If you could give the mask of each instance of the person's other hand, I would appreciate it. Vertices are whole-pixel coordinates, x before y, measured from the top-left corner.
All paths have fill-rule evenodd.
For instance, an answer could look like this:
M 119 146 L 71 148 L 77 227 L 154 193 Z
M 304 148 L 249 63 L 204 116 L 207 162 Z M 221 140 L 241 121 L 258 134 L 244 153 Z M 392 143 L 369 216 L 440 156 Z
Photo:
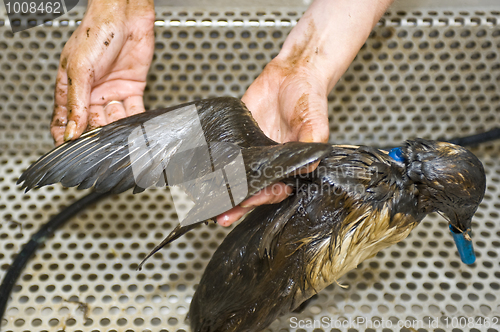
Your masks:
M 144 111 L 143 94 L 146 83 L 146 77 L 152 60 L 154 49 L 154 5 L 152 0 L 129 1 L 125 0 L 113 0 L 109 1 L 90 1 L 84 18 L 66 44 L 62 52 L 56 81 L 55 102 L 50 130 L 57 146 L 65 141 L 77 138 L 85 131 L 99 127 L 124 117 Z M 105 107 L 110 101 L 120 101 L 123 103 L 113 103 Z
M 341 75 L 345 72 L 373 28 L 393 0 L 315 0 L 289 34 L 278 56 L 270 62 L 248 89 L 242 99 L 252 113 L 262 130 L 272 139 L 278 142 L 294 141 L 315 142 L 327 142 L 329 135 L 327 96 Z M 263 190 L 234 208 L 217 217 L 217 222 L 224 226 L 229 226 L 258 205 L 282 202 L 293 190 L 282 183 L 277 183 Z M 310 172 L 317 167 L 318 163 L 309 166 L 305 171 Z
M 306 66 L 300 66 L 294 67 L 289 60 L 283 60 L 276 58 L 267 65 L 263 71 L 248 89 L 242 99 L 265 134 L 272 139 L 281 143 L 289 141 L 320 142 L 328 142 L 329 130 L 327 104 L 327 87 L 320 75 Z M 282 183 L 278 183 L 262 190 L 236 207 L 217 217 L 217 222 L 223 226 L 227 226 L 238 220 L 246 213 L 259 205 L 277 203 L 285 199 L 291 193 L 292 188 Z M 316 163 L 307 168 L 303 172 L 310 172 L 316 168 Z

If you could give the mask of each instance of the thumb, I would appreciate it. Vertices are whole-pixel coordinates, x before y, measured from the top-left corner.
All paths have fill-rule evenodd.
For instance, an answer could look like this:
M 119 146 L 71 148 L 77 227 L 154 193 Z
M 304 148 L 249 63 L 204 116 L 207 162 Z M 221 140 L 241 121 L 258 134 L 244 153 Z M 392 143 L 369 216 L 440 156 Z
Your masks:
M 314 142 L 327 143 L 329 139 L 329 127 L 328 114 L 327 99 L 319 96 L 309 99 L 307 116 L 302 123 L 297 136 L 298 140 L 302 142 Z
M 302 142 L 310 142 L 327 143 L 329 139 L 329 127 L 328 118 L 314 121 L 308 121 L 303 124 L 298 134 L 298 140 Z
M 328 117 L 326 120 L 316 121 L 309 121 L 303 124 L 300 130 L 298 137 L 299 141 L 304 142 L 327 143 L 329 136 L 329 132 Z M 315 170 L 321 161 L 316 161 L 304 167 L 300 172 L 301 174 L 309 173 Z
M 317 112 L 313 112 L 314 116 L 305 121 L 299 131 L 298 136 L 298 140 L 302 142 L 306 142 L 327 143 L 329 138 L 329 126 L 328 117 L 323 113 Z M 321 161 L 317 161 L 304 167 L 301 173 L 308 173 L 314 171 L 317 167 Z

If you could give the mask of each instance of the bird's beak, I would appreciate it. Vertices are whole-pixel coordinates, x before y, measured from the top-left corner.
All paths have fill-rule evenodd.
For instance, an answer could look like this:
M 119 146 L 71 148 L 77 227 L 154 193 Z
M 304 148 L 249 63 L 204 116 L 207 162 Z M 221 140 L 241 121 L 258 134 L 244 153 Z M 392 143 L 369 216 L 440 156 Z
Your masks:
M 463 263 L 470 265 L 474 263 L 476 259 L 476 256 L 473 248 L 473 244 L 471 236 L 471 231 L 470 227 L 471 223 L 471 219 L 469 218 L 462 223 L 457 217 L 455 220 L 451 219 L 450 222 L 449 228 L 452 235 L 458 251 L 460 257 Z

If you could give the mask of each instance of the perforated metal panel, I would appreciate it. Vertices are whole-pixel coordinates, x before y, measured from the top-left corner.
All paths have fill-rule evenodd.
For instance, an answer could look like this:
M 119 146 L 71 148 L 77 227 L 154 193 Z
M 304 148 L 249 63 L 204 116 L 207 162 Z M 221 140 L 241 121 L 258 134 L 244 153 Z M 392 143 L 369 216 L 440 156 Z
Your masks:
M 74 217 L 70 223 L 48 240 L 30 263 L 15 288 L 1 327 L 5 331 L 190 331 L 184 319 L 197 283 L 208 261 L 228 230 L 214 225 L 194 231 L 154 256 L 139 273 L 136 265 L 177 223 L 171 197 L 166 190 L 151 190 L 139 195 L 128 193 L 113 197 Z M 466 135 L 486 130 L 500 124 L 500 9 L 393 10 L 385 15 L 349 69 L 330 95 L 331 142 L 388 146 L 416 136 L 433 139 Z M 302 313 L 285 315 L 272 324 L 270 331 L 420 331 L 500 331 L 500 227 L 498 210 L 500 206 L 500 144 L 493 143 L 474 150 L 486 166 L 488 181 L 487 193 L 473 222 L 473 233 L 478 259 L 471 267 L 461 264 L 444 220 L 435 215 L 429 217 L 404 241 L 380 253 L 339 280 L 347 289 L 332 285 L 320 293 Z M 52 147 L 49 129 L 56 72 L 61 49 L 83 14 L 81 7 L 51 26 L 38 27 L 13 35 L 7 27 L 3 6 L 0 10 L 0 278 L 4 275 L 12 259 L 41 223 L 84 193 L 54 185 L 24 194 L 14 183 L 24 168 Z M 304 8 L 187 8 L 157 7 L 156 50 L 145 99 L 148 109 L 163 107 L 201 98 L 224 95 L 241 96 L 266 63 L 275 55 Z M 365 317 L 370 322 L 336 327 L 340 322 Z M 419 325 L 411 328 L 398 327 L 398 321 L 415 320 Z M 456 318 L 467 317 L 467 325 Z

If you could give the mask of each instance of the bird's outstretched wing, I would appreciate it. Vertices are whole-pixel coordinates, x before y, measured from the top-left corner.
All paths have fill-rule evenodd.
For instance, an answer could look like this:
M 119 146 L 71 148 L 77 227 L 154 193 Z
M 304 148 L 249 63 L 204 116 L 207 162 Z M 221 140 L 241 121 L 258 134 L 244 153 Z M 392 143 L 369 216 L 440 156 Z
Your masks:
M 192 223 L 198 223 L 228 210 L 262 189 L 297 173 L 299 169 L 328 155 L 332 148 L 329 144 L 294 142 L 280 145 L 268 138 L 261 130 L 243 103 L 236 98 L 217 98 L 188 103 L 170 108 L 151 111 L 123 119 L 85 134 L 75 141 L 67 142 L 43 156 L 23 173 L 18 181 L 27 190 L 59 182 L 68 187 L 83 189 L 94 187 L 96 191 L 118 193 L 134 187 L 134 194 L 153 186 L 178 186 L 195 204 L 184 218 L 186 222 L 174 230 L 152 253 L 193 228 Z M 232 200 L 225 206 L 222 201 L 228 202 L 228 195 Z M 218 190 L 222 183 L 224 190 Z
M 80 190 L 94 187 L 96 191 L 119 193 L 132 187 L 136 193 L 152 186 L 163 186 L 169 184 L 165 172 L 172 158 L 182 152 L 186 152 L 182 161 L 177 158 L 177 162 L 196 162 L 199 170 L 207 160 L 216 169 L 232 158 L 236 147 L 242 149 L 251 148 L 248 152 L 243 151 L 243 157 L 246 165 L 254 162 L 253 158 L 260 153 L 254 147 L 277 146 L 278 144 L 266 137 L 241 101 L 234 98 L 217 98 L 189 103 L 165 109 L 150 111 L 120 120 L 82 135 L 79 139 L 65 143 L 43 156 L 23 173 L 18 181 L 27 190 L 59 182 L 68 187 L 78 186 Z M 297 163 L 297 159 L 307 160 L 320 158 L 324 153 L 316 153 L 320 150 L 325 151 L 327 146 L 302 143 L 298 145 L 267 150 L 269 163 L 285 161 L 280 155 L 294 149 L 296 158 L 287 164 L 305 165 L 302 161 Z M 220 154 L 214 157 L 214 152 L 207 158 L 203 158 L 210 149 L 221 150 Z M 276 179 L 261 179 L 261 185 L 271 183 Z M 313 154 L 299 155 L 304 149 Z M 226 143 L 222 148 L 220 143 Z M 206 153 L 200 158 L 200 153 Z M 175 174 L 175 167 L 171 171 Z
M 82 135 L 79 139 L 65 143 L 42 157 L 27 169 L 18 180 L 26 190 L 59 182 L 68 187 L 79 186 L 79 190 L 94 187 L 96 191 L 120 193 L 134 186 L 138 192 L 151 185 L 162 184 L 162 168 L 172 155 L 179 151 L 206 145 L 210 142 L 227 142 L 241 147 L 271 145 L 277 144 L 265 136 L 259 128 L 242 102 L 233 98 L 217 98 L 189 103 L 165 109 L 150 111 L 120 120 Z

